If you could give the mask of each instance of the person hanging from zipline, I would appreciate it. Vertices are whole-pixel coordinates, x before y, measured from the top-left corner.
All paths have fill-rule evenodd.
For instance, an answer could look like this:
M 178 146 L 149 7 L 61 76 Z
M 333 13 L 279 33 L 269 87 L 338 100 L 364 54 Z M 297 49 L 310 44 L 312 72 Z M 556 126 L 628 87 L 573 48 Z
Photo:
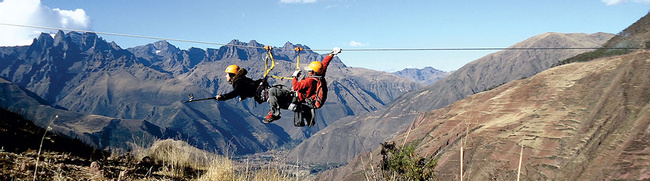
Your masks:
M 297 80 L 301 73 L 301 70 L 296 70 L 292 75 L 292 90 L 287 89 L 280 86 L 271 87 L 268 91 L 268 97 L 267 101 L 270 106 L 270 110 L 267 116 L 262 121 L 265 123 L 270 123 L 281 118 L 280 113 L 281 108 L 287 109 L 292 106 L 280 106 L 285 105 L 294 104 L 292 105 L 304 103 L 311 104 L 310 107 L 315 108 L 320 108 L 325 99 L 327 89 L 325 80 L 326 70 L 332 58 L 341 52 L 340 48 L 337 47 L 320 62 L 316 61 L 310 63 L 305 69 L 309 74 L 301 80 Z M 322 99 L 318 100 L 312 100 L 311 97 L 317 97 L 322 95 Z M 317 93 L 323 94 L 318 96 Z
M 225 69 L 226 75 L 226 80 L 232 84 L 233 90 L 227 93 L 215 96 L 216 101 L 223 101 L 231 99 L 239 96 L 239 102 L 249 97 L 254 97 L 256 94 L 256 89 L 261 80 L 255 81 L 247 77 L 246 78 L 247 70 L 238 66 L 233 64 L 229 66 Z

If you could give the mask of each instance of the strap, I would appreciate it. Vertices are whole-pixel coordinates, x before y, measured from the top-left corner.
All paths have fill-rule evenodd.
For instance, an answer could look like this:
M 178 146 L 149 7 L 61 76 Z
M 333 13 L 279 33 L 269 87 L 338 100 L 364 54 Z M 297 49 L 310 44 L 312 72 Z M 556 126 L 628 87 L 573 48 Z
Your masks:
M 293 79 L 293 77 L 285 77 L 279 76 L 271 75 L 272 78 L 284 80 L 285 79 Z
M 267 77 L 271 70 L 273 70 L 275 66 L 275 61 L 272 52 L 272 47 L 270 46 L 266 46 L 263 48 L 267 50 L 267 55 L 265 59 L 265 72 L 263 76 L 265 78 Z M 304 50 L 302 47 L 297 47 L 296 46 L 295 51 L 297 51 L 296 60 L 297 63 L 296 70 L 300 70 L 300 65 L 299 67 L 300 61 L 300 52 Z M 277 79 L 282 79 L 280 80 L 289 79 L 293 79 L 293 77 L 286 77 L 271 75 L 270 77 Z M 269 58 L 272 62 L 270 63 L 272 64 L 270 68 L 268 68 L 268 62 Z
M 265 74 L 264 72 L 263 78 L 266 78 L 270 72 L 270 71 L 274 69 L 275 65 L 275 61 L 272 52 L 272 47 L 270 46 L 266 46 L 263 48 L 267 50 L 267 57 L 265 59 Z M 270 68 L 268 68 L 268 62 L 269 58 L 272 62 L 272 64 Z

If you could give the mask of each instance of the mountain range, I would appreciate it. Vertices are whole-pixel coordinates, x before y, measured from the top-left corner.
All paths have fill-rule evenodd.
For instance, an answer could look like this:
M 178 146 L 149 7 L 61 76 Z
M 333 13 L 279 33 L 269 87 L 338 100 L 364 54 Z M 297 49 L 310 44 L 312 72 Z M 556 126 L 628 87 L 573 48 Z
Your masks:
M 126 144 L 145 137 L 173 137 L 184 140 L 198 147 L 223 153 L 247 154 L 261 152 L 304 139 L 342 117 L 373 111 L 402 94 L 420 87 L 418 83 L 384 72 L 346 67 L 339 58 L 334 58 L 328 70 L 328 81 L 331 95 L 326 105 L 319 111 L 316 127 L 308 128 L 293 127 L 292 112 L 283 112 L 284 118 L 272 124 L 264 124 L 260 121 L 269 109 L 266 104 L 257 105 L 253 100 L 207 101 L 184 104 L 180 102 L 188 99 L 188 94 L 192 94 L 198 98 L 210 97 L 232 90 L 225 78 L 224 68 L 231 64 L 237 64 L 249 70 L 249 78 L 260 79 L 264 70 L 264 46 L 254 41 L 246 43 L 235 40 L 218 49 L 204 49 L 192 48 L 183 51 L 164 41 L 127 49 L 123 49 L 113 42 L 108 42 L 95 34 L 58 31 L 56 35 L 42 34 L 30 46 L 0 47 L 0 75 L 4 80 L 2 84 L 12 88 L 4 93 L 3 108 L 21 115 L 44 127 L 57 114 L 60 118 L 53 123 L 59 133 L 83 140 L 99 148 L 126 148 Z M 276 66 L 272 74 L 287 75 L 294 70 L 296 53 L 293 49 L 298 46 L 309 47 L 287 43 L 282 47 L 274 47 Z M 321 60 L 324 56 L 311 51 L 305 51 L 300 55 L 303 62 Z M 271 80 L 272 84 L 288 85 L 289 81 Z M 17 99 L 21 95 L 30 99 Z

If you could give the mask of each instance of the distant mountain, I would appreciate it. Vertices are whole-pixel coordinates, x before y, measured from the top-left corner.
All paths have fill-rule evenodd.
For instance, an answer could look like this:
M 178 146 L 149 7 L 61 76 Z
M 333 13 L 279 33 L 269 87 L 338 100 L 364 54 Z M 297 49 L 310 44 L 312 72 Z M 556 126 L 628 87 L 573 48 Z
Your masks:
M 540 73 L 526 79 L 514 81 L 490 91 L 470 96 L 444 108 L 424 113 L 414 121 L 409 130 L 404 130 L 389 142 L 402 144 L 416 144 L 416 153 L 421 156 L 438 158 L 436 176 L 441 180 L 457 180 L 461 172 L 458 158 L 463 154 L 463 176 L 470 180 L 515 180 L 521 163 L 521 180 L 642 180 L 648 178 L 650 146 L 648 130 L 650 126 L 650 63 L 650 52 L 638 51 L 627 55 L 597 59 L 583 63 L 577 63 L 556 67 Z M 379 150 L 375 150 L 372 156 L 358 157 L 347 167 L 331 171 L 322 175 L 322 180 L 358 180 L 366 178 L 365 173 L 377 173 L 368 168 L 379 164 Z
M 256 105 L 251 99 L 240 102 L 233 100 L 221 102 L 209 101 L 182 104 L 181 100 L 187 100 L 187 94 L 193 94 L 198 98 L 211 97 L 233 89 L 225 79 L 224 68 L 231 64 L 237 64 L 249 70 L 249 78 L 261 78 L 264 67 L 263 58 L 266 52 L 263 45 L 253 41 L 246 43 L 234 39 L 229 45 L 214 49 L 197 49 L 181 50 L 164 41 L 125 50 L 114 43 L 109 43 L 92 33 L 64 33 L 60 31 L 54 37 L 44 33 L 29 46 L 0 48 L 0 76 L 38 97 L 42 98 L 39 104 L 52 106 L 42 111 L 32 112 L 33 106 L 7 109 L 37 122 L 41 126 L 57 112 L 64 110 L 76 116 L 61 120 L 68 135 L 91 133 L 106 128 L 103 138 L 87 140 L 100 148 L 116 146 L 123 147 L 126 142 L 133 140 L 133 135 L 139 135 L 141 125 L 135 123 L 116 127 L 107 127 L 103 124 L 89 125 L 79 125 L 80 118 L 100 116 L 110 120 L 131 120 L 152 125 L 171 132 L 177 132 L 190 143 L 198 147 L 223 153 L 227 151 L 242 154 L 261 152 L 310 137 L 314 133 L 342 117 L 359 114 L 376 110 L 402 94 L 420 87 L 417 83 L 383 72 L 347 67 L 337 57 L 333 60 L 327 76 L 331 95 L 326 105 L 319 111 L 317 127 L 311 128 L 295 128 L 292 122 L 292 112 L 283 112 L 283 119 L 271 124 L 263 124 L 260 120 L 268 111 L 268 104 Z M 276 67 L 272 74 L 288 76 L 294 69 L 295 45 L 288 43 L 281 47 L 275 47 Z M 302 66 L 313 60 L 321 60 L 324 56 L 311 51 L 301 53 Z M 274 83 L 289 85 L 287 81 L 270 80 Z M 125 121 L 112 121 L 114 126 Z M 128 129 L 132 132 L 120 132 L 119 129 Z M 25 104 L 17 100 L 14 104 Z M 232 45 L 245 45 L 245 48 Z M 149 133 L 156 136 L 160 134 Z
M 70 111 L 63 110 L 52 107 L 35 94 L 24 89 L 0 77 L 0 109 L 19 114 L 27 120 L 31 121 L 36 125 L 42 128 L 46 128 L 49 124 L 56 133 L 72 138 L 79 139 L 96 148 L 105 148 L 109 147 L 118 148 L 125 148 L 129 142 L 133 143 L 134 139 L 143 142 L 151 142 L 155 138 L 185 138 L 179 133 L 172 130 L 161 128 L 145 120 L 120 119 L 97 115 L 87 114 L 82 114 Z M 20 121 L 18 120 L 2 120 L 5 122 Z M 9 119 L 13 116 L 9 116 L 2 119 Z M 30 140 L 14 140 L 17 141 L 32 141 Z M 31 143 L 25 143 L 25 145 L 34 145 Z
M 432 67 L 426 67 L 422 69 L 414 68 L 407 68 L 400 71 L 394 72 L 392 74 L 415 81 L 424 85 L 430 85 L 438 81 L 448 75 L 450 73 L 440 70 L 436 69 Z
M 396 136 L 423 113 L 443 107 L 463 98 L 501 84 L 531 76 L 550 67 L 556 62 L 581 53 L 588 50 L 572 49 L 563 50 L 540 50 L 518 51 L 503 50 L 480 58 L 466 65 L 437 82 L 419 90 L 408 92 L 379 110 L 357 116 L 346 117 L 336 122 L 297 146 L 289 155 L 289 159 L 298 159 L 302 162 L 319 164 L 334 163 L 345 163 L 363 151 L 373 150 L 382 142 L 386 141 Z M 551 33 L 546 33 L 529 38 L 512 46 L 522 48 L 545 48 L 598 47 L 614 35 L 602 33 L 589 34 L 577 33 L 573 34 Z

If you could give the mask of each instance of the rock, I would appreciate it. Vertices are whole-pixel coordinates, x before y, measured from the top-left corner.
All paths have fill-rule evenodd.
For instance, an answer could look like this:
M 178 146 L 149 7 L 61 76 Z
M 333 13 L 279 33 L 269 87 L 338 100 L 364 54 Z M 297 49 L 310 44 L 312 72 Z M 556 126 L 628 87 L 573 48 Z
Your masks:
M 27 170 L 27 166 L 26 162 L 22 161 L 24 162 L 20 162 L 22 163 L 18 164 L 18 169 L 16 170 L 23 172 L 21 171 L 25 171 Z
M 121 171 L 118 178 L 118 181 L 123 180 L 127 180 L 132 174 L 132 172 L 128 170 L 123 170 L 125 171 Z
M 64 164 L 64 163 L 60 163 L 56 165 L 57 170 L 60 171 L 65 171 L 63 170 L 67 171 L 68 169 L 67 165 Z
M 92 174 L 98 175 L 103 174 L 102 167 L 101 163 L 100 163 L 97 161 L 93 161 L 90 166 L 89 169 Z

